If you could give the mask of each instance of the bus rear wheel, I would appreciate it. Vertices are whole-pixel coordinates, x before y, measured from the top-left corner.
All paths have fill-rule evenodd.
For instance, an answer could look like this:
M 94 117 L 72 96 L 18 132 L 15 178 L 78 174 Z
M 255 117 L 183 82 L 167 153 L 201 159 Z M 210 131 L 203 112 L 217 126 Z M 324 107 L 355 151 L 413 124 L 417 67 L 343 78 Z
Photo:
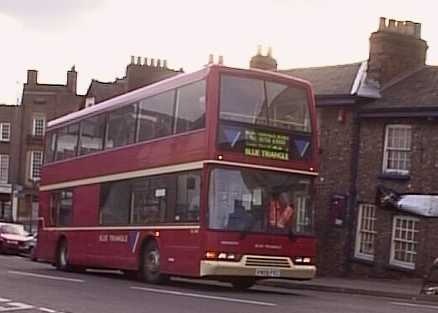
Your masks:
M 141 272 L 141 276 L 143 280 L 148 283 L 152 283 L 157 284 L 165 282 L 167 280 L 167 276 L 163 275 L 160 271 L 160 252 L 156 241 L 151 241 L 147 243 L 143 249 L 142 255 Z
M 68 271 L 70 270 L 69 258 L 68 253 L 68 245 L 67 240 L 63 239 L 60 243 L 57 250 L 56 265 L 57 270 Z
M 246 290 L 253 286 L 256 282 L 256 280 L 252 278 L 237 278 L 231 281 L 231 283 L 233 288 L 237 290 Z

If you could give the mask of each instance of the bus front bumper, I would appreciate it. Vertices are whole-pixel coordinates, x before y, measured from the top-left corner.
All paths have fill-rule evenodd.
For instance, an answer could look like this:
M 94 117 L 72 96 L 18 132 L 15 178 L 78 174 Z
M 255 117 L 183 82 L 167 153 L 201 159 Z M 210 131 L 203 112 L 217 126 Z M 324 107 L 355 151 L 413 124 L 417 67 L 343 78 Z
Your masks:
M 237 276 L 254 277 L 262 279 L 275 278 L 302 280 L 308 280 L 314 278 L 316 274 L 316 266 L 312 265 L 296 265 L 291 262 L 289 258 L 289 267 L 266 266 L 261 264 L 256 266 L 252 265 L 248 265 L 245 256 L 239 262 L 225 261 L 202 260 L 200 266 L 200 277 L 228 277 Z

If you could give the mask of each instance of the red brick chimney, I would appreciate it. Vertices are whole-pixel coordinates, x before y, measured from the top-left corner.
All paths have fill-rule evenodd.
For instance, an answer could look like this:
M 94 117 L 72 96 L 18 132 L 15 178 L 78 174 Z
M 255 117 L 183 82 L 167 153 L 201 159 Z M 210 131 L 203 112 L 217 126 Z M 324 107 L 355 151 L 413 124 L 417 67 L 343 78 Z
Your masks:
M 29 86 L 33 86 L 37 85 L 37 81 L 38 71 L 36 70 L 28 70 L 27 73 L 27 83 Z
M 277 71 L 277 62 L 272 56 L 272 49 L 268 47 L 268 51 L 266 55 L 262 55 L 261 48 L 261 46 L 258 46 L 257 54 L 251 58 L 250 63 L 250 68 L 254 68 L 271 71 Z
M 377 82 L 382 86 L 386 83 L 398 76 L 421 67 L 425 65 L 427 47 L 427 42 L 421 39 L 421 24 L 408 21 L 398 21 L 391 19 L 387 20 L 382 16 L 378 31 L 371 34 L 370 39 L 370 47 L 368 63 L 367 78 Z
M 182 69 L 180 71 L 176 71 L 167 67 L 167 60 L 156 59 L 152 58 L 143 58 L 139 56 L 137 57 L 131 56 L 131 62 L 127 65 L 126 70 L 126 75 L 128 90 L 130 91 L 156 82 L 173 76 L 183 72 Z
M 75 66 L 73 66 L 67 73 L 67 86 L 68 90 L 72 92 L 74 94 L 76 94 L 77 88 L 77 73 L 75 70 Z

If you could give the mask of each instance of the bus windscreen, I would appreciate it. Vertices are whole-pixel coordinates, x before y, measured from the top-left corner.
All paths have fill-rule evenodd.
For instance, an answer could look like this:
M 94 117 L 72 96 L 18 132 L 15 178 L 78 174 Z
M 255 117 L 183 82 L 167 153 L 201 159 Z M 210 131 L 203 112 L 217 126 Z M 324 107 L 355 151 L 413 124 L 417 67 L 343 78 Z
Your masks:
M 311 128 L 307 89 L 263 80 L 238 77 L 227 75 L 222 75 L 221 80 L 220 105 L 220 123 L 218 143 L 220 149 L 243 153 L 248 156 L 282 160 L 298 160 L 311 158 Z

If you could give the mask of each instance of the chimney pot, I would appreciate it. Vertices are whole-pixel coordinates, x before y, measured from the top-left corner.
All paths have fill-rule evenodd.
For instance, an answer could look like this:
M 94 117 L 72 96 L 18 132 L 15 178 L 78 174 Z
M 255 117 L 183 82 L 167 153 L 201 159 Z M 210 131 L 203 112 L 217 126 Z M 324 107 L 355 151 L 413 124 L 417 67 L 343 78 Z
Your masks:
M 415 23 L 415 31 L 414 36 L 418 39 L 422 38 L 421 37 L 421 23 Z
M 380 17 L 379 29 L 377 30 L 382 31 L 384 31 L 386 27 L 386 18 L 384 17 Z
M 218 64 L 223 65 L 224 61 L 223 63 L 224 60 L 222 55 L 219 55 L 218 60 Z
M 163 68 L 167 69 L 167 60 L 163 60 Z
M 391 31 L 396 31 L 396 21 L 394 19 L 390 19 L 389 21 L 388 30 Z
M 146 57 L 144 57 L 144 61 L 143 65 L 146 66 L 149 64 L 146 62 L 148 62 L 148 58 Z
M 257 47 L 257 55 L 261 55 L 262 53 L 262 47 L 263 46 L 259 45 Z
M 141 58 L 139 55 L 137 58 L 137 65 L 141 65 Z
M 415 27 L 416 27 L 414 22 L 410 21 L 406 21 L 405 24 L 406 30 L 406 34 L 409 35 L 415 36 Z
M 161 59 L 157 59 L 157 67 L 160 68 L 161 66 Z
M 151 61 L 150 66 L 154 67 L 155 66 L 155 62 L 154 58 L 151 58 Z
M 131 56 L 131 62 L 129 63 L 134 64 L 135 62 L 135 56 Z
M 209 55 L 208 64 L 213 64 L 214 62 L 214 58 L 213 54 L 211 54 Z

